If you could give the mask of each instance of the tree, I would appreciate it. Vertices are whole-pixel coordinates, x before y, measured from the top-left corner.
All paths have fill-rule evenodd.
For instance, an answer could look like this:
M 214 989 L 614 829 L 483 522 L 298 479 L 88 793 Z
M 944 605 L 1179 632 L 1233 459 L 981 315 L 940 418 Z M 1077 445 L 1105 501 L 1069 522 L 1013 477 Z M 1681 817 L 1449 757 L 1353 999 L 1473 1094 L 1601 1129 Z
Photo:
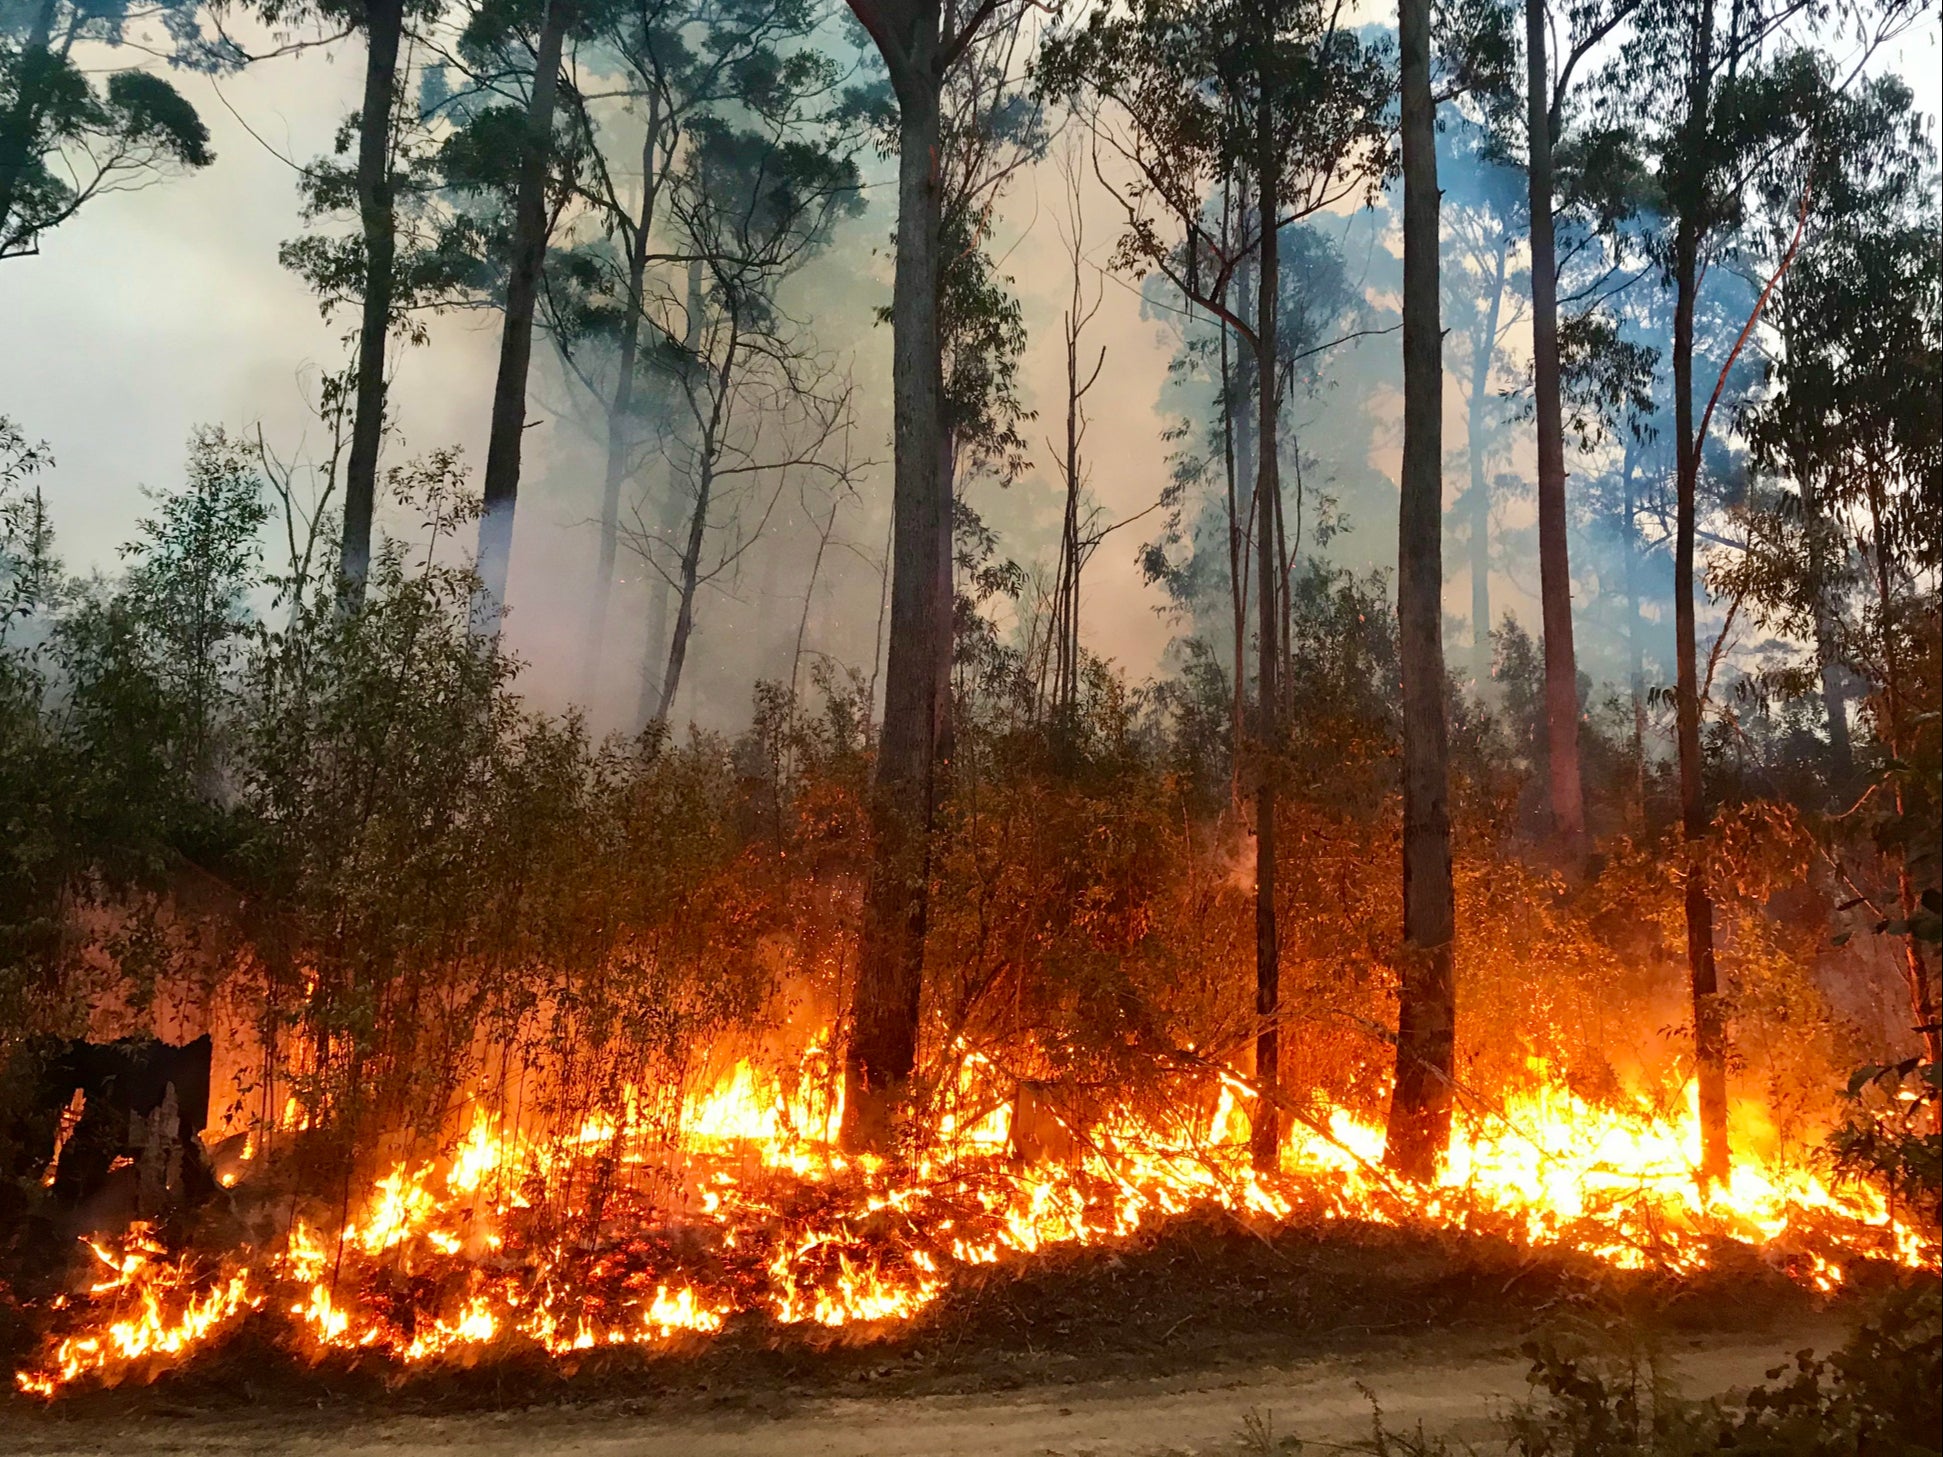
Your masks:
M 826 244 L 836 218 L 861 211 L 858 171 L 850 157 L 810 140 L 697 119 L 693 146 L 671 195 L 681 238 L 701 263 L 707 281 L 687 299 L 701 314 L 682 328 L 688 345 L 663 344 L 660 367 L 672 377 L 688 419 L 665 442 L 675 456 L 671 476 L 685 490 L 686 530 L 672 561 L 664 560 L 667 545 L 639 518 L 630 543 L 677 594 L 677 608 L 652 721 L 668 720 L 694 625 L 697 589 L 733 564 L 758 536 L 792 471 L 838 477 L 844 468 L 828 457 L 850 423 L 849 390 L 777 303 L 777 289 Z M 703 560 L 708 537 L 726 526 L 719 493 L 727 487 L 753 499 L 728 501 L 727 519 L 741 522 L 710 567 Z M 770 483 L 766 506 L 758 493 Z
M 1503 343 L 1523 314 L 1515 305 L 1519 279 L 1512 266 L 1515 243 L 1524 226 L 1525 209 L 1516 171 L 1494 155 L 1490 135 L 1480 127 L 1449 125 L 1444 132 L 1446 151 L 1439 163 L 1447 237 L 1442 281 L 1447 329 L 1468 351 L 1468 374 L 1460 379 L 1465 405 L 1469 484 L 1460 504 L 1466 511 L 1471 595 L 1472 662 L 1474 679 L 1481 688 L 1490 681 L 1492 616 L 1490 591 L 1492 494 L 1490 462 L 1502 421 L 1493 417 Z
M 1275 900 L 1275 834 L 1280 600 L 1276 550 L 1279 514 L 1281 230 L 1339 200 L 1370 188 L 1390 161 L 1380 113 L 1391 91 L 1385 50 L 1335 26 L 1335 15 L 1311 0 L 1196 6 L 1176 0 L 1142 0 L 1123 15 L 1095 10 L 1083 26 L 1050 41 L 1041 56 L 1042 83 L 1050 92 L 1095 98 L 1096 175 L 1113 191 L 1127 219 L 1114 261 L 1131 272 L 1162 274 L 1191 303 L 1219 317 L 1252 351 L 1256 383 L 1257 725 L 1253 773 L 1256 851 L 1256 1097 L 1250 1142 L 1257 1167 L 1274 1167 L 1280 1151 L 1280 961 Z M 1248 189 L 1254 208 L 1233 231 L 1217 223 L 1211 205 L 1216 188 L 1238 181 Z M 1234 298 L 1237 271 L 1253 258 L 1255 299 Z M 1102 147 L 1131 178 L 1118 185 L 1108 179 L 1098 153 Z
M 0 12 L 0 260 L 38 253 L 41 239 L 100 195 L 139 188 L 153 180 L 210 165 L 209 133 L 191 103 L 166 79 L 140 69 L 115 69 L 99 84 L 74 57 L 77 45 L 122 46 L 130 9 L 126 3 L 88 4 L 64 0 L 29 0 Z M 195 4 L 177 0 L 160 8 L 172 33 L 182 38 L 177 59 L 208 62 L 211 58 L 194 35 Z
M 935 809 L 934 754 L 938 724 L 938 647 L 952 607 L 944 591 L 943 543 L 950 526 L 939 467 L 944 444 L 940 283 L 942 95 L 949 74 L 998 8 L 999 0 L 980 0 L 966 11 L 936 0 L 851 0 L 851 9 L 873 40 L 889 74 L 898 109 L 898 211 L 893 298 L 893 505 L 889 648 L 883 716 L 872 795 L 873 849 L 845 1057 L 844 1146 L 857 1150 L 887 1148 L 916 1063 L 929 871 L 929 839 Z
M 1824 702 L 1835 773 L 1854 797 L 1839 674 L 1868 685 L 1863 714 L 1872 731 L 1872 787 L 1830 825 L 1860 824 L 1895 870 L 1893 906 L 1857 889 L 1882 928 L 1900 936 L 1910 1013 L 1931 1064 L 1943 1050 L 1935 980 L 1922 941 L 1938 883 L 1936 756 L 1937 581 L 1943 557 L 1934 529 L 1943 498 L 1943 249 L 1930 204 L 1935 175 L 1926 137 L 1903 84 L 1882 77 L 1822 120 L 1809 163 L 1821 224 L 1778 289 L 1781 352 L 1772 370 L 1776 389 L 1749 414 L 1755 458 L 1793 481 L 1794 490 L 1745 513 L 1748 551 L 1717 566 L 1721 587 L 1749 600 L 1768 626 L 1812 646 L 1802 671 L 1773 675 L 1774 686 L 1787 693 L 1815 692 Z M 1801 224 L 1787 217 L 1789 187 L 1770 185 L 1775 235 Z
M 525 430 L 526 399 L 535 311 L 553 214 L 548 196 L 555 158 L 555 118 L 564 42 L 576 13 L 575 0 L 542 0 L 524 126 L 518 130 L 518 171 L 504 304 L 504 324 L 489 427 L 477 556 L 480 589 L 473 626 L 481 634 L 496 633 L 504 611 Z
M 592 140 L 582 185 L 603 233 L 599 242 L 580 241 L 547 277 L 546 319 L 571 379 L 597 400 L 604 418 L 602 490 L 596 566 L 582 667 L 581 696 L 590 698 L 600 670 L 622 528 L 622 496 L 644 440 L 656 433 L 645 413 L 670 402 L 653 398 L 648 357 L 653 351 L 653 264 L 674 261 L 655 250 L 661 200 L 694 124 L 733 110 L 778 123 L 802 124 L 810 106 L 829 100 L 839 68 L 807 42 L 827 15 L 813 0 L 618 0 L 589 8 L 584 27 L 600 48 L 598 66 L 613 73 L 626 114 L 640 124 L 639 142 L 620 151 L 611 83 L 601 85 L 600 105 L 579 86 L 568 91 L 581 133 Z M 640 175 L 631 187 L 631 161 Z
M 1449 1137 L 1455 1022 L 1454 948 L 1455 917 L 1450 840 L 1447 733 L 1442 638 L 1441 335 L 1439 321 L 1439 203 L 1431 68 L 1429 0 L 1400 0 L 1399 27 L 1404 224 L 1403 349 L 1404 371 L 1404 438 L 1400 490 L 1398 604 L 1403 690 L 1403 923 L 1395 1078 L 1386 1139 L 1385 1163 L 1412 1178 L 1430 1179 Z
M 1698 489 L 1710 423 L 1731 369 L 1793 250 L 1781 262 L 1757 301 L 1703 409 L 1695 382 L 1695 329 L 1704 260 L 1731 239 L 1743 220 L 1750 185 L 1768 159 L 1808 131 L 1833 88 L 1828 60 L 1790 39 L 1789 26 L 1804 12 L 1788 6 L 1769 14 L 1757 7 L 1736 7 L 1723 34 L 1711 0 L 1656 0 L 1641 7 L 1613 71 L 1614 93 L 1636 101 L 1648 150 L 1655 158 L 1671 236 L 1664 241 L 1663 270 L 1675 296 L 1672 348 L 1675 472 L 1674 598 L 1676 649 L 1676 729 L 1685 856 L 1684 902 L 1702 1144 L 1701 1176 L 1710 1182 L 1726 1180 L 1730 1170 L 1726 1088 L 1727 1030 L 1716 966 L 1705 844 L 1709 823 L 1701 739 L 1702 699 L 1696 633 L 1695 579 Z M 1670 65 L 1681 72 L 1679 104 L 1669 112 L 1643 103 L 1660 94 Z M 1874 34 L 1878 41 L 1899 23 L 1900 6 L 1885 6 Z M 1799 217 L 1805 227 L 1809 198 L 1803 191 Z

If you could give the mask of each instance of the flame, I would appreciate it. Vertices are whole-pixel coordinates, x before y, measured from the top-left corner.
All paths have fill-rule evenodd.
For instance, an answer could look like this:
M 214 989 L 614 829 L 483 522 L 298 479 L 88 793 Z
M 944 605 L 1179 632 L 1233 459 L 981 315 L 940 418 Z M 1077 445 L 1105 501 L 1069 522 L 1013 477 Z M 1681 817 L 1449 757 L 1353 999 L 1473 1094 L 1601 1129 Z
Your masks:
M 1593 1104 L 1564 1086 L 1543 1063 L 1495 1111 L 1460 1122 L 1436 1186 L 1398 1188 L 1381 1169 L 1383 1130 L 1339 1107 L 1294 1126 L 1277 1173 L 1259 1174 L 1248 1164 L 1248 1087 L 1227 1077 L 1200 1123 L 1163 1130 L 1111 1109 L 1076 1133 L 1068 1166 L 1024 1167 L 1008 1158 L 1012 1112 L 994 1068 L 969 1054 L 922 1153 L 903 1163 L 843 1156 L 834 1145 L 842 1108 L 821 1041 L 788 1077 L 743 1060 L 684 1100 L 676 1146 L 653 1145 L 632 1088 L 614 1113 L 594 1113 L 560 1137 L 534 1136 L 480 1108 L 446 1160 L 397 1164 L 375 1179 L 339 1229 L 326 1233 L 298 1217 L 269 1249 L 237 1251 L 220 1269 L 167 1253 L 145 1225 L 94 1251 L 105 1275 L 57 1314 L 74 1325 L 15 1378 L 21 1390 L 49 1397 L 84 1377 L 110 1381 L 190 1356 L 256 1315 L 283 1321 L 282 1341 L 301 1355 L 373 1350 L 409 1366 L 517 1340 L 561 1356 L 599 1346 L 660 1345 L 714 1335 L 740 1316 L 832 1328 L 909 1320 L 935 1301 L 956 1271 L 1057 1247 L 1111 1242 L 1186 1210 L 1218 1207 L 1264 1223 L 1304 1217 L 1488 1231 L 1537 1247 L 1571 1246 L 1620 1268 L 1700 1269 L 1723 1238 L 1751 1246 L 1813 1290 L 1838 1290 L 1858 1257 L 1934 1270 L 1939 1250 L 1871 1189 L 1829 1186 L 1804 1160 L 1744 1160 L 1724 1186 L 1701 1185 L 1694 1092 L 1670 1115 L 1644 1102 Z M 576 1208 L 598 1168 L 661 1172 L 663 1183 L 615 1181 L 598 1210 Z M 1765 1121 L 1753 1106 L 1737 1108 L 1746 1146 L 1756 1146 Z

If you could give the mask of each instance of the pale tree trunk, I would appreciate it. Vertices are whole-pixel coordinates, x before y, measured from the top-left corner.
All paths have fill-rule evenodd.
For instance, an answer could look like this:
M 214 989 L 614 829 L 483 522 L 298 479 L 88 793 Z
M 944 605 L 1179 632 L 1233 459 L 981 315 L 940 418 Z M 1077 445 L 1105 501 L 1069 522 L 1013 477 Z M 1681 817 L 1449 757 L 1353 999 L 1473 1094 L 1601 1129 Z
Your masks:
M 1241 801 L 1241 770 L 1245 739 L 1245 714 L 1246 588 L 1242 566 L 1245 550 L 1243 523 L 1238 509 L 1235 404 L 1235 378 L 1229 359 L 1230 329 L 1224 321 L 1221 328 L 1220 350 L 1223 423 L 1223 457 L 1229 552 L 1229 583 L 1233 632 L 1231 702 L 1231 800 L 1238 811 Z
M 669 613 L 673 588 L 665 573 L 654 566 L 651 555 L 647 557 L 651 577 L 636 717 L 636 722 L 644 729 L 665 717 L 661 684 L 667 663 L 663 645 L 670 637 Z M 705 303 L 703 269 L 700 259 L 691 259 L 688 270 L 686 319 L 683 342 L 684 358 L 694 360 L 700 348 Z M 664 484 L 659 523 L 654 542 L 669 541 L 682 522 L 681 504 L 672 475 Z M 658 664 L 663 674 L 655 672 Z
M 933 753 L 938 698 L 937 645 L 950 604 L 940 600 L 941 569 L 937 556 L 946 526 L 939 473 L 942 420 L 938 257 L 941 197 L 937 162 L 940 140 L 939 13 L 926 4 L 890 42 L 903 54 L 892 68 L 899 104 L 898 216 L 893 307 L 894 490 L 889 653 L 873 795 L 874 854 L 866 894 L 846 1055 L 842 1143 L 851 1150 L 885 1150 L 892 1143 L 916 1063 L 928 899 L 929 841 L 935 807 Z
M 935 663 L 934 755 L 940 774 L 947 771 L 954 752 L 952 675 L 955 647 L 955 590 L 953 540 L 954 518 L 955 454 L 953 431 L 948 421 L 942 423 L 938 432 L 937 491 L 940 505 L 936 551 L 937 584 L 935 590 L 943 609 L 936 620 Z
M 1485 404 L 1494 356 L 1509 256 L 1509 237 L 1500 237 L 1487 324 L 1473 346 L 1472 380 L 1467 405 L 1467 451 L 1470 473 L 1470 565 L 1474 676 L 1481 692 L 1490 684 L 1492 674 L 1490 568 L 1490 504 L 1484 443 Z
M 505 609 L 515 509 L 520 479 L 527 389 L 536 304 L 547 241 L 547 182 L 551 158 L 553 121 L 570 0 L 547 0 L 536 50 L 536 62 L 525 127 L 526 150 L 519 173 L 502 342 L 489 429 L 477 566 L 481 586 L 473 615 L 475 632 L 487 636 L 497 631 Z
M 1812 467 L 1800 472 L 1804 525 L 1807 535 L 1811 586 L 1814 596 L 1814 633 L 1825 717 L 1838 798 L 1847 791 L 1854 779 L 1854 760 L 1841 673 L 1841 658 L 1825 575 L 1828 569 L 1828 531 L 1821 510 Z
M 396 72 L 403 22 L 403 0 L 369 0 L 366 7 L 367 62 L 361 111 L 356 182 L 364 250 L 364 278 L 351 442 L 346 466 L 345 497 L 340 556 L 341 600 L 352 611 L 362 604 L 370 565 L 377 471 L 384 426 L 386 395 L 386 357 L 394 290 L 395 228 L 391 174 L 392 120 L 396 97 Z
M 1256 979 L 1258 1028 L 1256 1041 L 1255 1074 L 1259 1090 L 1251 1121 L 1251 1157 L 1256 1170 L 1271 1171 L 1278 1167 L 1281 1141 L 1279 1026 L 1279 950 L 1276 908 L 1276 757 L 1280 749 L 1276 646 L 1278 618 L 1276 556 L 1279 491 L 1276 390 L 1277 308 L 1279 300 L 1278 191 L 1279 170 L 1270 102 L 1264 86 L 1256 121 L 1261 155 L 1258 162 L 1259 246 L 1256 334 L 1257 418 L 1258 700 L 1259 737 L 1256 794 Z
M 1883 489 L 1878 464 L 1872 461 L 1862 465 L 1874 539 L 1873 561 L 1880 635 L 1887 745 L 1892 759 L 1901 761 L 1905 748 L 1902 678 L 1887 542 L 1884 533 Z M 1912 1014 L 1930 1064 L 1943 1063 L 1943 1030 L 1919 939 L 1911 927 L 1920 907 L 1909 867 L 1910 846 L 1905 842 L 1897 852 L 1898 907 L 1906 929 L 1902 936 L 1905 974 Z M 1899 819 L 1906 814 L 1905 788 L 1899 776 L 1894 789 L 1894 806 Z M 1943 1131 L 1943 1101 L 1931 1096 L 1932 1130 Z
M 1813 607 L 1814 640 L 1832 767 L 1829 799 L 1839 803 L 1850 791 L 1855 775 L 1845 696 L 1841 678 L 1841 659 L 1828 583 L 1830 526 L 1823 513 L 1813 461 L 1799 457 L 1789 462 L 1801 493 L 1802 521 L 1806 542 Z M 1785 357 L 1792 361 L 1796 358 L 1796 323 L 1791 290 L 1783 290 L 1776 304 Z
M 655 717 L 667 723 L 679 685 L 694 621 L 694 605 L 700 581 L 700 567 L 712 497 L 713 478 L 739 347 L 739 330 L 731 324 L 726 349 L 710 383 L 709 414 L 703 425 L 697 453 L 687 534 L 679 565 L 675 619 Z
M 1685 912 L 1702 1151 L 1700 1174 L 1705 1182 L 1726 1181 L 1730 1171 L 1726 1084 L 1726 1034 L 1719 994 L 1713 937 L 1713 904 L 1708 886 L 1705 844 L 1708 822 L 1703 781 L 1695 594 L 1696 497 L 1701 449 L 1694 422 L 1693 357 L 1701 224 L 1697 213 L 1705 204 L 1701 182 L 1690 175 L 1681 179 L 1673 262 L 1676 302 L 1673 337 L 1673 366 L 1676 419 L 1676 529 L 1674 571 L 1676 647 L 1676 730 L 1685 854 Z M 1690 56 L 1685 129 L 1686 171 L 1693 172 L 1707 133 L 1712 76 L 1713 0 L 1702 0 Z
M 1404 191 L 1404 279 L 1403 283 L 1404 437 L 1401 477 L 1398 599 L 1403 690 L 1403 866 L 1404 942 L 1401 955 L 1396 1070 L 1386 1143 L 1385 1162 L 1408 1177 L 1433 1178 L 1450 1134 L 1455 1017 L 1453 888 L 1448 797 L 1448 752 L 1442 641 L 1442 519 L 1441 446 L 1442 372 L 1439 298 L 1439 207 L 1430 70 L 1430 0 L 1400 0 L 1401 109 Z
M 1634 816 L 1639 823 L 1644 822 L 1646 707 L 1643 650 L 1638 573 L 1639 555 L 1634 492 L 1636 445 L 1630 437 L 1624 449 L 1622 464 L 1623 534 L 1623 581 L 1626 604 L 1626 630 L 1629 658 L 1629 687 L 1632 716 L 1632 739 Z
M 1580 767 L 1578 685 L 1573 633 L 1567 528 L 1553 218 L 1553 170 L 1546 53 L 1546 0 L 1526 0 L 1528 88 L 1529 176 L 1534 373 L 1537 434 L 1539 539 L 1547 734 L 1548 786 L 1554 837 L 1570 861 L 1581 862 L 1585 852 L 1585 825 Z
M 618 374 L 609 407 L 597 570 L 587 629 L 580 696 L 583 704 L 590 703 L 597 689 L 618 554 L 620 502 L 632 437 L 629 421 L 633 408 L 646 268 L 657 193 L 656 168 L 660 128 L 659 95 L 651 95 L 642 153 L 643 195 L 628 254 L 627 304 L 618 346 Z

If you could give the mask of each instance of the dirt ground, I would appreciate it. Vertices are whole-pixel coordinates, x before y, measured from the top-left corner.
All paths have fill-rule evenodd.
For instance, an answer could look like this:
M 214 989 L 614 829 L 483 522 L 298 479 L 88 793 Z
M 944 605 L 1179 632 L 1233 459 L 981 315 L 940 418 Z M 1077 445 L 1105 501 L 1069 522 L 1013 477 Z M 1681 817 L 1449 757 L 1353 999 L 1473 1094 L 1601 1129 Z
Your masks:
M 1430 1239 L 1377 1230 L 1289 1231 L 1267 1238 L 1234 1227 L 1185 1225 L 1140 1247 L 1031 1260 L 950 1292 L 925 1319 L 891 1335 L 819 1337 L 753 1324 L 685 1352 L 619 1356 L 572 1369 L 515 1353 L 399 1384 L 372 1369 L 303 1369 L 246 1338 L 184 1371 L 52 1403 L 0 1398 L 0 1454 L 128 1454 L 463 1457 L 727 1457 L 1159 1457 L 1163 1454 L 1262 1453 L 1296 1437 L 1314 1451 L 1369 1436 L 1371 1390 L 1389 1427 L 1470 1441 L 1487 1454 L 1505 1408 L 1528 1395 L 1522 1340 L 1562 1324 L 1621 1325 L 1658 1349 L 1685 1393 L 1705 1396 L 1753 1383 L 1805 1345 L 1824 1351 L 1840 1343 L 1855 1311 L 1820 1308 L 1791 1283 L 1757 1267 L 1695 1284 L 1616 1279 L 1582 1262 L 1538 1260 L 1503 1243 Z
M 120 1419 L 42 1417 L 0 1423 L 0 1444 L 22 1457 L 99 1453 L 228 1457 L 233 1454 L 288 1453 L 295 1457 L 459 1457 L 553 1457 L 950 1457 L 1129 1457 L 1259 1451 L 1262 1443 L 1243 1429 L 1251 1414 L 1275 1443 L 1297 1437 L 1306 1445 L 1350 1442 L 1369 1434 L 1370 1406 L 1363 1387 L 1377 1394 L 1388 1427 L 1488 1444 L 1507 1405 L 1525 1397 L 1527 1362 L 1503 1345 L 1473 1338 L 1441 1336 L 1396 1343 L 1348 1357 L 1193 1372 L 1185 1376 L 1087 1381 L 957 1395 L 795 1396 L 776 1404 L 741 1399 L 712 1411 L 656 1412 L 629 1398 L 504 1412 L 393 1415 L 323 1406 L 217 1413 L 165 1406 Z M 1825 1319 L 1762 1332 L 1686 1337 L 1666 1354 L 1684 1392 L 1698 1396 L 1753 1384 L 1790 1349 L 1839 1340 L 1840 1327 Z

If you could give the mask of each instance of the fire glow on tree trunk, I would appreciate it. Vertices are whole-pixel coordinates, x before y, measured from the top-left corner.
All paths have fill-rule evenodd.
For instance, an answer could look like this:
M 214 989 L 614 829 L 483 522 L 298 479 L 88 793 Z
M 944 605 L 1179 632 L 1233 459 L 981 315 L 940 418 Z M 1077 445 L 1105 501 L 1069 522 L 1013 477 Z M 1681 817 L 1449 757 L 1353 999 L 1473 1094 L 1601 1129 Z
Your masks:
M 909 9 L 853 5 L 885 56 L 899 103 L 898 219 L 893 307 L 894 482 L 889 655 L 872 805 L 875 845 L 867 889 L 846 1053 L 842 1142 L 853 1150 L 882 1149 L 889 1143 L 915 1067 L 928 891 L 929 841 L 934 809 L 934 751 L 938 700 L 938 639 L 949 603 L 938 600 L 942 572 L 937 558 L 945 526 L 939 476 L 942 392 L 938 260 L 941 194 L 938 160 L 941 90 L 940 17 L 935 3 Z
M 1256 795 L 1256 967 L 1258 1024 L 1255 1073 L 1259 1092 L 1251 1120 L 1251 1152 L 1256 1169 L 1274 1169 L 1280 1159 L 1279 1069 L 1279 947 L 1275 894 L 1276 755 L 1279 748 L 1277 671 L 1277 574 L 1273 570 L 1279 491 L 1277 438 L 1276 313 L 1279 301 L 1278 156 L 1276 152 L 1270 91 L 1263 85 L 1257 111 L 1260 242 L 1256 336 L 1258 431 L 1257 527 L 1259 736 Z
M 1439 206 L 1430 71 L 1429 0 L 1400 0 L 1402 150 L 1405 199 L 1403 301 L 1404 433 L 1400 507 L 1398 596 L 1403 687 L 1403 926 L 1395 1080 L 1384 1160 L 1393 1168 L 1418 1180 L 1432 1177 L 1450 1136 L 1455 1009 L 1453 965 L 1454 911 L 1448 796 L 1448 756 L 1442 644 L 1441 332 L 1438 290 Z

